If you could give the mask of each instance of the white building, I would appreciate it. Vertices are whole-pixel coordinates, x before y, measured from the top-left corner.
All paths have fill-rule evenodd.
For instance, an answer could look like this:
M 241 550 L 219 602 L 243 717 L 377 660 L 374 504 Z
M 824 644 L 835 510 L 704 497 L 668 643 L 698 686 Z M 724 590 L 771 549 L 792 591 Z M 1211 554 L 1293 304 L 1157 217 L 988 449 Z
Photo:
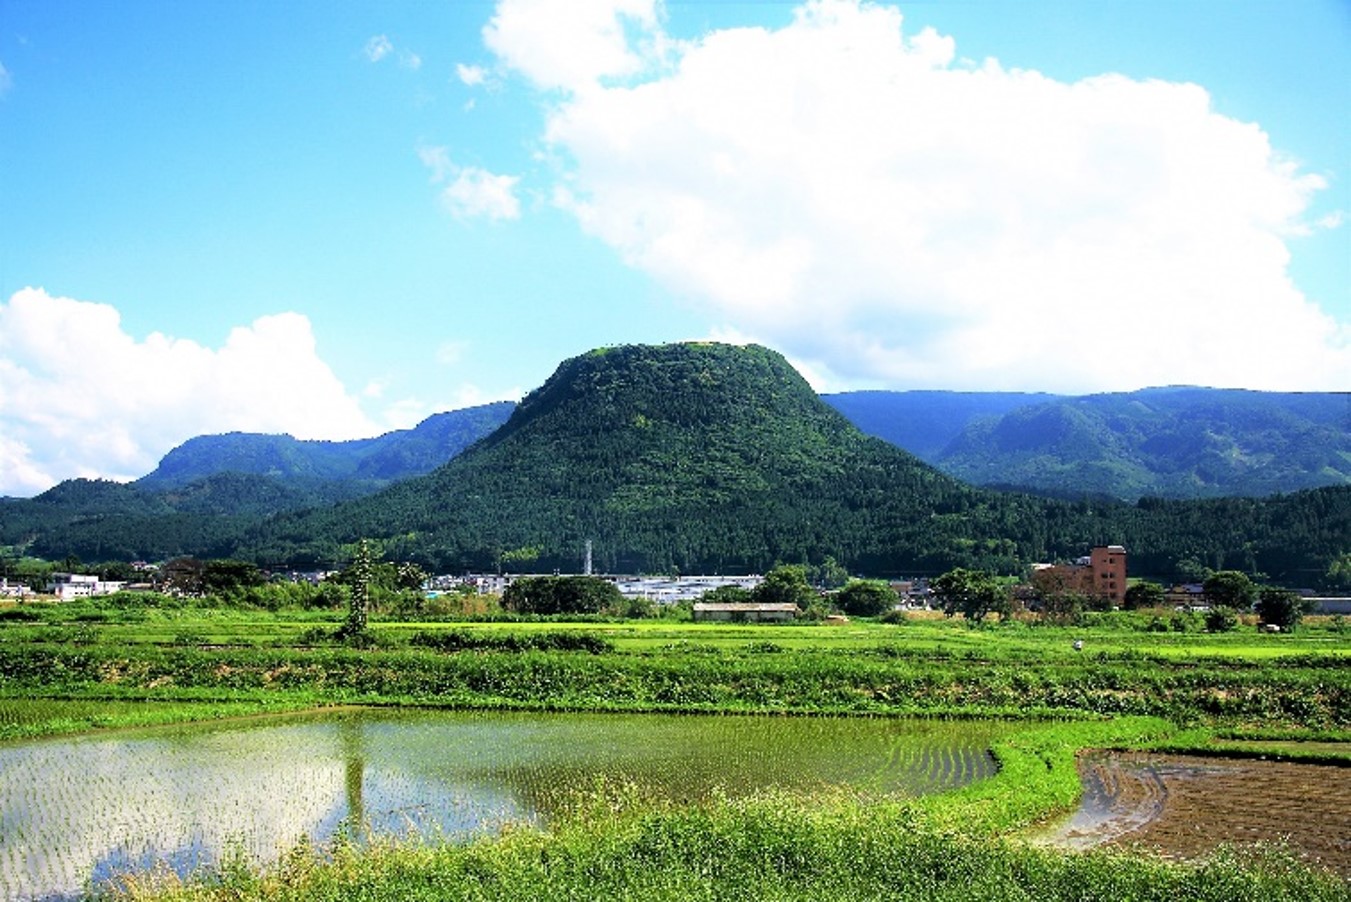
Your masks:
M 122 590 L 126 583 L 119 581 L 102 581 L 95 575 L 64 573 L 53 573 L 50 580 L 47 591 L 62 600 L 113 594 Z
M 27 586 L 20 584 L 10 585 L 6 578 L 0 578 L 0 597 L 17 598 L 21 599 L 31 593 Z

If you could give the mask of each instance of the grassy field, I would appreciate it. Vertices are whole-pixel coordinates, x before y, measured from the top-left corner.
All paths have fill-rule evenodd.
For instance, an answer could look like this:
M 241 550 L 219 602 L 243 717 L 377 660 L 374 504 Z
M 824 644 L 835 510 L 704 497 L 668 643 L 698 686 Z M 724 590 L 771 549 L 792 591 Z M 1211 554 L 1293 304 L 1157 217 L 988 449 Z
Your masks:
M 1351 640 L 1333 621 L 1316 621 L 1292 635 L 1160 631 L 1152 614 L 1108 614 L 1071 627 L 1014 622 L 979 628 L 922 614 L 897 623 L 856 621 L 841 625 L 716 625 L 675 621 L 400 621 L 372 618 L 370 643 L 356 648 L 334 640 L 340 612 L 244 610 L 110 600 L 0 608 L 0 741 L 102 728 L 229 717 L 343 704 L 584 711 L 671 711 L 999 717 L 1028 724 L 997 747 L 999 776 L 934 800 L 902 804 L 877 799 L 768 797 L 677 809 L 610 787 L 597 798 L 579 799 L 575 816 L 543 835 L 525 831 L 466 846 L 299 849 L 264 875 L 236 862 L 210 880 L 176 888 L 157 882 L 128 887 L 132 895 L 204 898 L 531 898 L 1092 899 L 1346 899 L 1347 882 L 1310 874 L 1276 851 L 1252 857 L 1223 855 L 1202 865 L 1172 864 L 1123 855 L 1075 855 L 1028 847 L 1007 837 L 1074 802 L 1080 789 L 1073 756 L 1082 747 L 1163 748 L 1351 764 Z

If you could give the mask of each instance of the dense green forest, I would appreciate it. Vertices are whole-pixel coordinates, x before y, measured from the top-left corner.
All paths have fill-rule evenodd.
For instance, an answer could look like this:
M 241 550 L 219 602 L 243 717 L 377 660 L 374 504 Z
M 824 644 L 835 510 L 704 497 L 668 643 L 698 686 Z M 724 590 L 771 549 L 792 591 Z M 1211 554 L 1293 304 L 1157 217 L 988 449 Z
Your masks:
M 1095 542 L 1125 543 L 1137 571 L 1166 576 L 1204 568 L 1237 567 L 1303 585 L 1320 583 L 1351 532 L 1351 489 L 1327 489 L 1264 500 L 1228 499 L 1201 502 L 1073 503 L 973 488 L 860 431 L 818 398 L 783 357 L 765 348 L 686 343 L 662 347 L 629 346 L 598 351 L 564 362 L 546 384 L 525 399 L 501 430 L 435 472 L 350 504 L 272 519 L 248 535 L 245 548 L 257 559 L 342 558 L 344 546 L 364 535 L 382 538 L 386 554 L 442 571 L 466 569 L 578 570 L 585 541 L 592 539 L 598 567 L 612 571 L 760 572 L 777 562 L 819 562 L 829 555 L 869 575 L 935 574 L 959 565 L 1015 573 L 1029 562 L 1077 556 Z
M 973 487 L 860 430 L 819 398 L 784 358 L 766 348 L 704 344 L 604 348 L 564 362 L 547 382 L 520 402 L 502 426 L 439 468 L 356 500 L 323 497 L 295 476 L 224 473 L 154 492 L 105 482 L 73 481 L 27 501 L 0 500 L 0 542 L 54 560 L 73 554 L 87 561 L 167 558 L 177 554 L 246 558 L 268 566 L 343 563 L 360 537 L 373 539 L 386 559 L 415 561 L 434 573 L 466 570 L 579 571 L 586 541 L 591 540 L 598 569 L 620 572 L 763 572 L 776 563 L 820 563 L 831 556 L 854 572 L 877 576 L 937 574 L 958 566 L 1015 574 L 1033 562 L 1077 557 L 1094 543 L 1120 543 L 1130 548 L 1133 573 L 1164 579 L 1194 577 L 1207 569 L 1239 569 L 1288 586 L 1329 586 L 1344 581 L 1351 528 L 1351 487 L 1332 487 L 1258 499 L 1066 501 Z
M 157 559 L 183 553 L 224 555 L 236 546 L 240 533 L 259 520 L 284 511 L 321 507 L 368 495 L 400 479 L 428 472 L 499 427 L 515 406 L 508 401 L 430 416 L 412 429 L 394 431 L 375 438 L 341 442 L 298 440 L 290 436 L 245 433 L 199 436 L 170 451 L 153 472 L 129 485 L 103 480 L 77 479 L 65 481 L 33 499 L 0 498 L 0 545 L 16 545 L 48 558 L 60 559 L 72 554 L 91 561 Z
M 138 481 L 138 485 L 155 490 L 184 486 L 224 472 L 273 477 L 285 485 L 306 489 L 334 482 L 355 484 L 345 497 L 368 493 L 395 481 L 428 472 L 496 429 L 506 420 L 514 406 L 510 401 L 436 414 L 411 429 L 394 431 L 374 438 L 336 442 L 295 439 L 291 436 L 244 433 L 197 436 L 169 452 L 154 471 Z
M 1142 497 L 1197 498 L 1241 495 L 1257 497 L 1317 487 L 1351 484 L 1351 393 L 1286 393 L 1183 387 L 1170 387 L 1075 397 L 1005 393 L 904 392 L 859 392 L 825 397 L 862 429 L 910 450 L 948 474 L 979 485 L 1009 487 L 1073 499 L 1094 495 L 1132 501 Z

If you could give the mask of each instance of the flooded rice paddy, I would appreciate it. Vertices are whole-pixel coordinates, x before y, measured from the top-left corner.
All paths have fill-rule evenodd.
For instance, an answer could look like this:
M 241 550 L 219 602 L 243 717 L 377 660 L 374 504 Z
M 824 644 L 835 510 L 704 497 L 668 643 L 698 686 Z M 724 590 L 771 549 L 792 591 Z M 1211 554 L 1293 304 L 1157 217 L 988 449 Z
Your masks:
M 1084 757 L 1079 764 L 1085 793 L 1078 811 L 1043 838 L 1051 844 L 1080 849 L 1102 846 L 1142 849 L 1171 858 L 1188 858 L 1210 853 L 1222 844 L 1238 845 L 1282 841 L 1303 858 L 1351 878 L 1351 768 L 1261 760 L 1101 751 Z
M 496 832 L 508 823 L 546 825 L 576 793 L 605 779 L 678 802 L 697 801 L 717 792 L 734 796 L 772 787 L 798 791 L 841 785 L 872 793 L 919 795 L 955 788 L 996 772 L 989 742 L 1007 727 L 991 724 L 878 719 L 468 713 L 352 710 L 125 731 L 0 745 L 0 900 L 71 898 L 122 873 L 166 866 L 181 874 L 209 867 L 240 851 L 254 864 L 268 864 L 301 841 L 328 842 L 340 833 L 463 838 Z

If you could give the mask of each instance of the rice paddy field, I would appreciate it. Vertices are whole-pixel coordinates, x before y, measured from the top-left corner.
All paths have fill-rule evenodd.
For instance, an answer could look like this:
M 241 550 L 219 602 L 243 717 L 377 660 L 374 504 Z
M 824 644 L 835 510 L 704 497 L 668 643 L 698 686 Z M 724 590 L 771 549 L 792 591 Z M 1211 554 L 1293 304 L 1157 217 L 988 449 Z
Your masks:
M 1293 791 L 1284 806 L 1343 805 L 1351 762 L 1351 638 L 1337 621 L 1312 622 L 1293 635 L 1157 631 L 1147 614 L 1109 614 L 1072 628 L 1013 623 L 977 628 L 939 617 L 832 625 L 713 625 L 671 621 L 401 622 L 373 618 L 371 639 L 358 648 L 334 641 L 338 612 L 240 610 L 111 601 L 0 608 L 0 899 L 74 898 L 91 892 L 141 898 L 302 898 L 1351 899 L 1351 875 L 1329 847 L 1290 842 L 1281 817 L 1215 846 L 1119 836 L 1081 851 L 1045 839 L 1082 804 L 1104 797 L 1086 750 L 1200 754 L 1217 763 L 1279 760 L 1301 769 L 1264 780 Z M 1234 796 L 1245 782 L 1193 780 Z M 1225 810 L 1203 799 L 1190 810 Z

